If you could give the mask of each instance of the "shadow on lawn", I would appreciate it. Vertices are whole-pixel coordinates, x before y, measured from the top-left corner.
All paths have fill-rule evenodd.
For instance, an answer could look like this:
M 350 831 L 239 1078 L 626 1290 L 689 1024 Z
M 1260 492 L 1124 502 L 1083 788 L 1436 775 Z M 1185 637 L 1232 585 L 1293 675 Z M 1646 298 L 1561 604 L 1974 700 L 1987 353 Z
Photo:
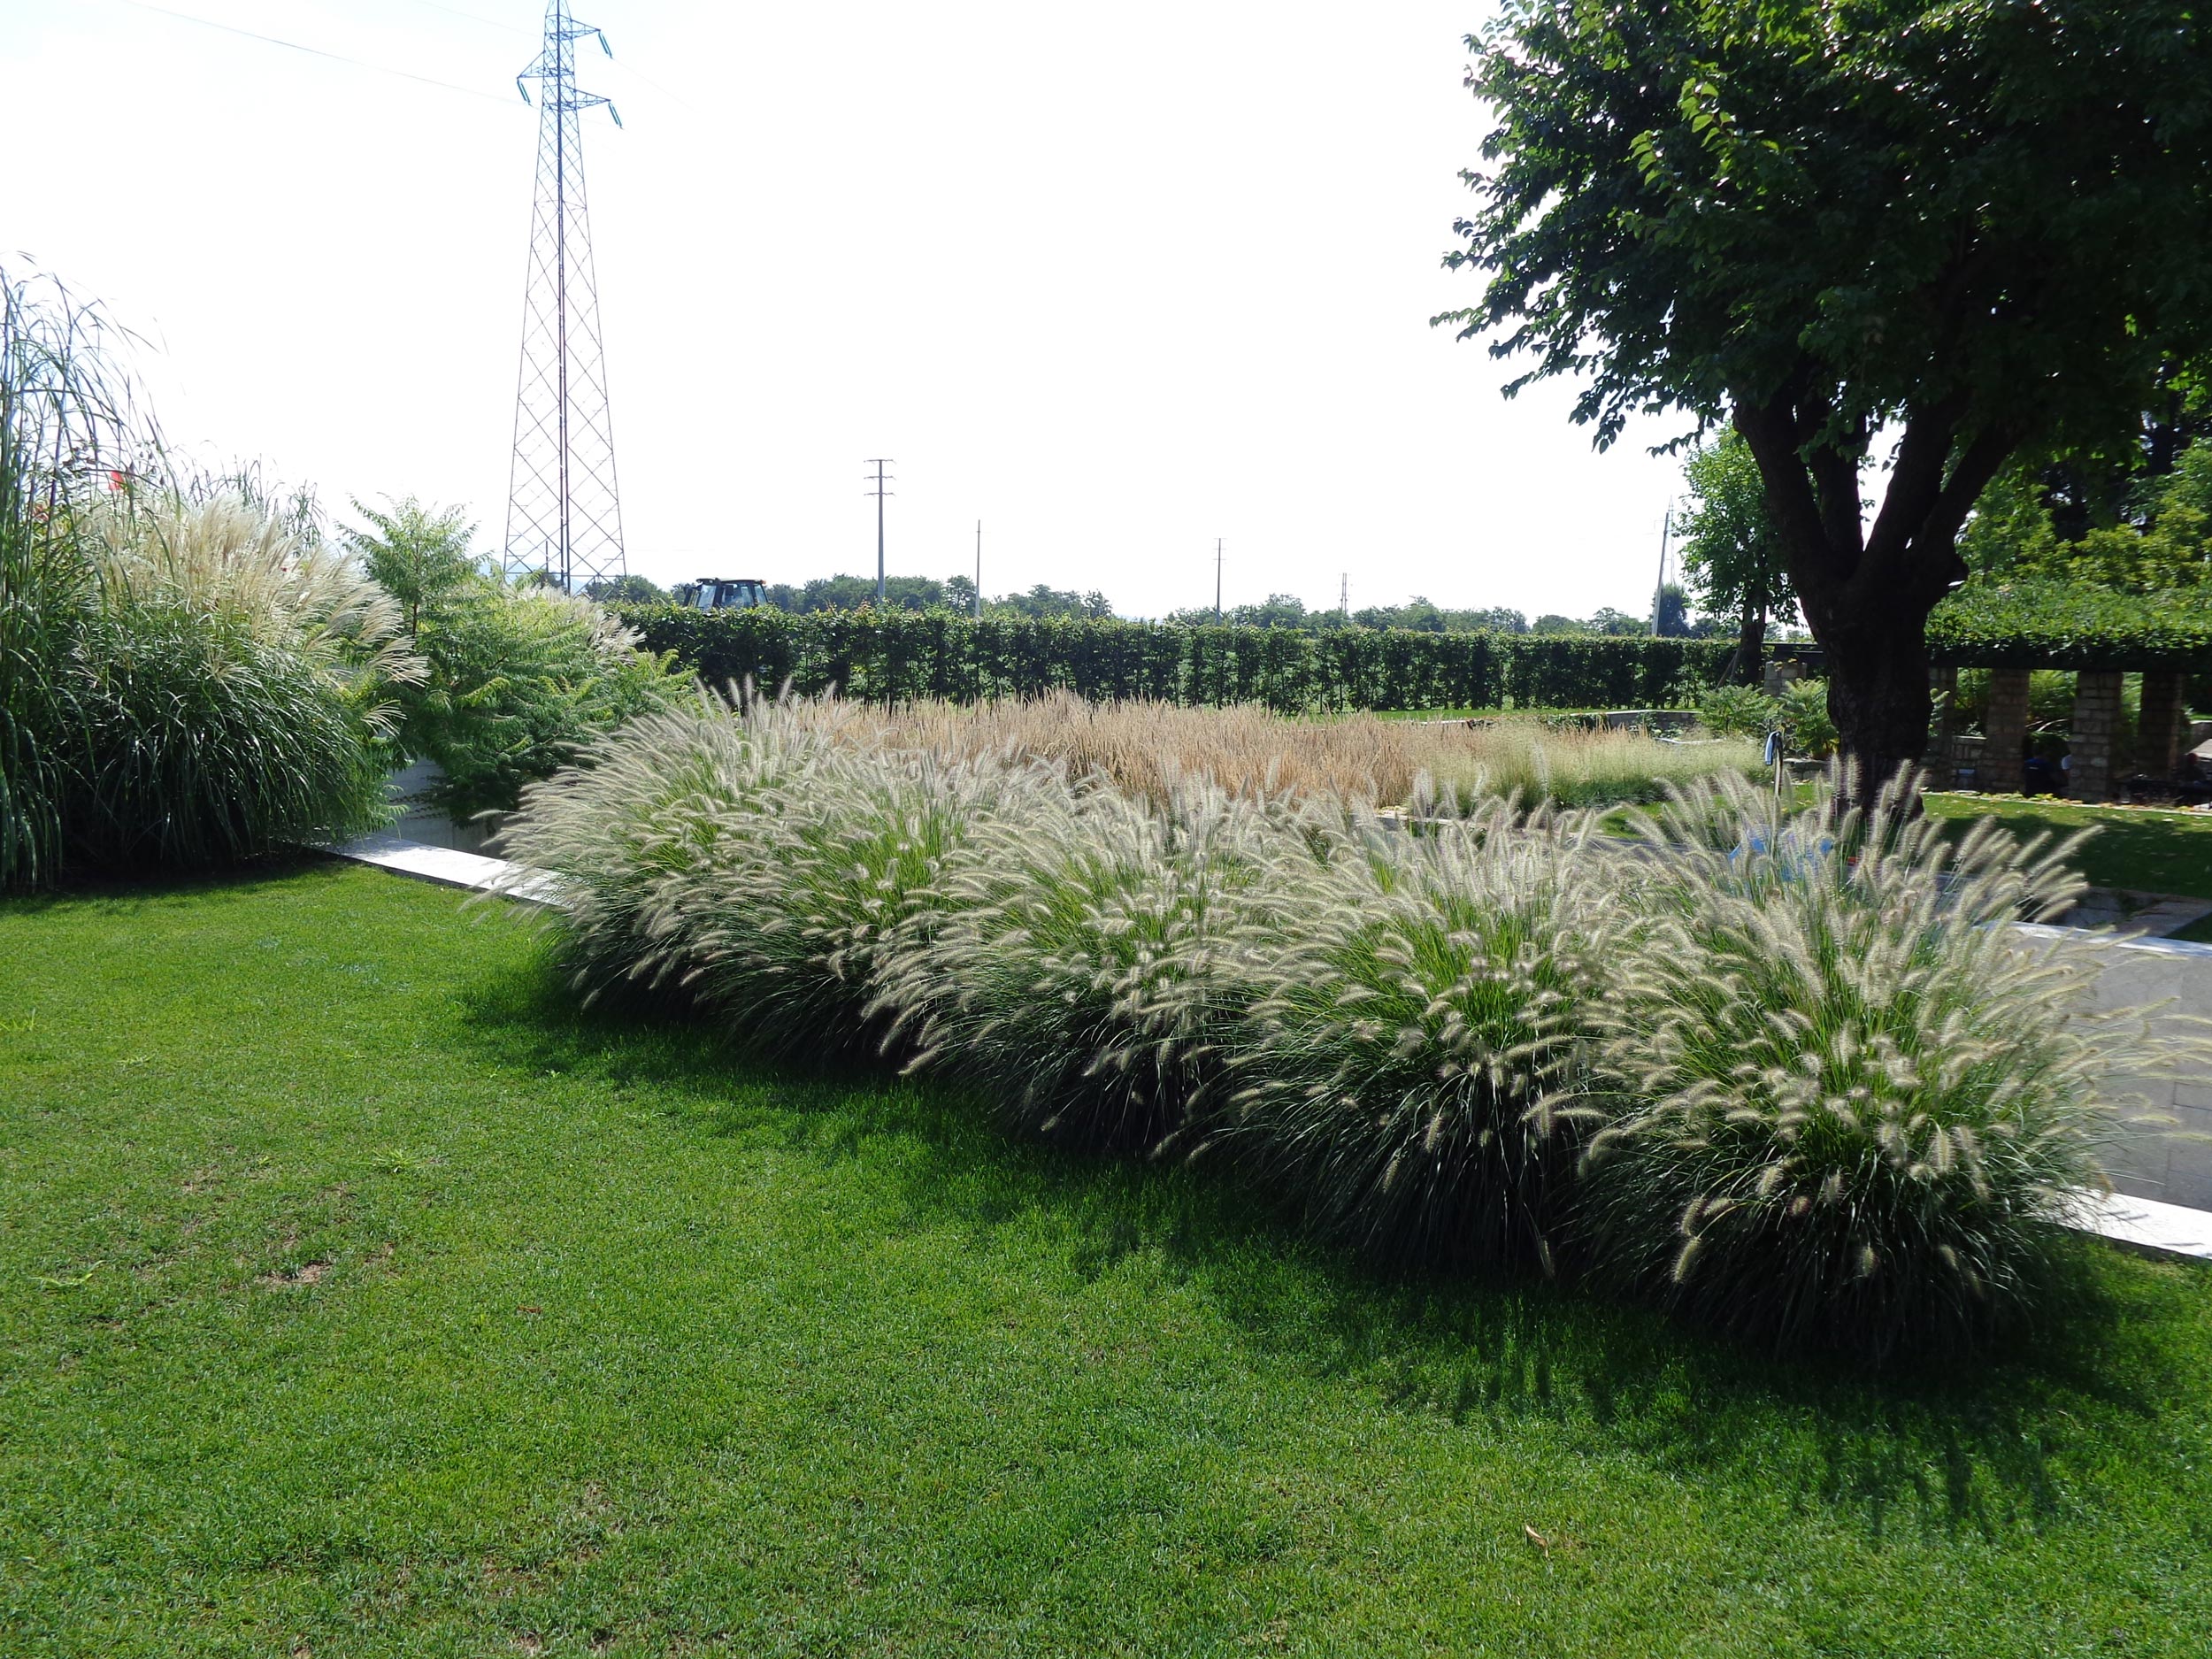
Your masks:
M 893 1143 L 908 1225 L 962 1225 L 976 1249 L 995 1249 L 1013 1226 L 1056 1240 L 1061 1267 L 1076 1279 L 1145 1272 L 1197 1287 L 1242 1335 L 1255 1359 L 1375 1389 L 1401 1410 L 1437 1414 L 1479 1431 L 1555 1433 L 1593 1455 L 1624 1455 L 1686 1477 L 1732 1476 L 1856 1518 L 1876 1540 L 1899 1524 L 1991 1534 L 2059 1519 L 2069 1504 L 2052 1464 L 2078 1448 L 2087 1463 L 2154 1426 L 2162 1408 L 2202 1391 L 2171 1335 L 2200 1316 L 2203 1276 L 2117 1262 L 2084 1246 L 2080 1301 L 2065 1315 L 1985 1361 L 1855 1375 L 1842 1361 L 1778 1360 L 1575 1288 L 1525 1280 L 1385 1272 L 1302 1237 L 1279 1208 L 1221 1171 L 1080 1156 L 1001 1135 L 973 1094 L 852 1064 L 816 1068 L 757 1059 L 726 1040 L 644 1008 L 580 1011 L 544 964 L 475 990 L 467 1010 L 471 1031 L 503 1064 L 652 1084 L 683 1098 L 679 1114 L 724 1133 L 768 1133 L 826 1160 L 845 1160 Z

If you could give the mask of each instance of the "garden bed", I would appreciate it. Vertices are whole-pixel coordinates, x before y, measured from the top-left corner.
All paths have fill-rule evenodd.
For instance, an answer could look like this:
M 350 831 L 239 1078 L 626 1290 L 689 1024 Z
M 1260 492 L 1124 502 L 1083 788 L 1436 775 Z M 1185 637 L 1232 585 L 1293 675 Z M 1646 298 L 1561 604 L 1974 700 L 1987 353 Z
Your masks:
M 522 934 L 465 913 L 455 895 L 362 870 L 312 866 L 227 884 L 80 894 L 0 909 L 0 1297 L 10 1341 L 0 1412 L 1 1645 L 10 1652 L 480 1654 L 1503 1651 L 1572 1655 L 2196 1653 L 2212 1615 L 2202 1538 L 2212 1472 L 2212 1272 L 2087 1252 L 2096 1309 L 1994 1364 L 1871 1380 L 1765 1359 L 1640 1313 L 1542 1287 L 1380 1278 L 1278 1225 L 1203 1173 L 1060 1156 L 1003 1138 L 953 1088 L 761 1066 L 687 1029 L 576 1018 Z

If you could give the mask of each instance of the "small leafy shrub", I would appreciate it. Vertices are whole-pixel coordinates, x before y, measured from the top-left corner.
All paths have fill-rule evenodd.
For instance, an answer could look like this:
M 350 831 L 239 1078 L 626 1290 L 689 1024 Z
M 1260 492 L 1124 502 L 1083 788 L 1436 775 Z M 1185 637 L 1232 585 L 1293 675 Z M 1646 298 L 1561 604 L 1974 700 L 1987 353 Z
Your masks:
M 1716 736 L 1759 740 L 1783 725 L 1784 705 L 1755 687 L 1727 683 L 1705 689 L 1694 703 L 1699 724 Z
M 511 585 L 471 550 L 474 531 L 459 509 L 432 510 L 411 495 L 380 511 L 353 503 L 367 526 L 343 532 L 346 550 L 402 605 L 413 646 L 426 664 L 422 678 L 401 692 L 401 746 L 408 755 L 435 761 L 445 775 L 431 796 L 457 820 L 516 807 L 524 784 L 550 775 L 595 735 L 647 712 L 686 702 L 693 677 L 674 669 L 667 657 L 641 652 L 636 636 L 596 603 L 542 585 Z
M 1818 680 L 1800 680 L 1785 686 L 1779 701 L 1778 723 L 1790 753 L 1815 759 L 1826 759 L 1837 753 L 1839 736 L 1827 706 L 1828 683 Z
M 1358 856 L 1340 856 L 1302 872 L 1296 902 L 1275 907 L 1245 957 L 1253 991 L 1236 1043 L 1234 1100 L 1220 1133 L 1273 1188 L 1296 1193 L 1321 1228 L 1361 1248 L 1432 1265 L 1532 1259 L 1554 1269 L 1554 1235 L 1571 1176 L 1591 1002 L 1601 995 L 1623 919 L 1609 864 L 1592 848 L 1589 818 L 1519 817 L 1495 802 L 1466 819 L 1445 822 L 1425 834 L 1369 835 Z
M 914 1035 L 918 1059 L 987 1086 L 1002 1114 L 1022 1128 L 1079 1144 L 1158 1148 L 1181 1127 L 1217 1073 L 1226 987 L 1221 955 L 1271 860 L 1302 856 L 1303 841 L 1263 807 L 1204 785 L 1179 785 L 1164 808 L 1127 795 L 1100 780 L 1074 788 L 1053 772 L 1034 775 L 1020 811 L 988 816 L 947 864 L 939 906 L 908 927 L 886 964 L 880 1002 Z
M 639 651 L 635 637 L 590 601 L 543 588 L 517 588 L 485 576 L 437 589 L 422 607 L 413 641 L 427 669 L 422 682 L 403 695 L 402 741 L 409 750 L 437 762 L 447 776 L 434 796 L 457 819 L 516 807 L 524 783 L 552 774 L 592 737 L 648 711 L 668 707 L 688 694 L 692 680 L 666 660 Z
M 1984 819 L 1954 849 L 1893 784 L 1863 818 L 1821 806 L 1779 815 L 1763 793 L 1724 779 L 1700 787 L 1643 823 L 1647 919 L 1603 998 L 1591 1004 L 1598 1074 L 1612 1093 L 1614 1116 L 1587 1151 L 1581 1209 L 1601 1257 L 1618 1277 L 1711 1324 L 1780 1346 L 1826 1343 L 1878 1359 L 1898 1345 L 1969 1345 L 2029 1310 L 2056 1248 L 2069 1193 L 2101 1185 L 2095 1148 L 2108 1118 L 2093 1102 L 2099 1080 L 2138 1059 L 2117 1026 L 2090 1013 L 2085 993 L 2096 968 L 2080 947 L 2031 946 L 2001 922 L 2053 912 L 2078 891 L 2060 848 L 2019 846 Z

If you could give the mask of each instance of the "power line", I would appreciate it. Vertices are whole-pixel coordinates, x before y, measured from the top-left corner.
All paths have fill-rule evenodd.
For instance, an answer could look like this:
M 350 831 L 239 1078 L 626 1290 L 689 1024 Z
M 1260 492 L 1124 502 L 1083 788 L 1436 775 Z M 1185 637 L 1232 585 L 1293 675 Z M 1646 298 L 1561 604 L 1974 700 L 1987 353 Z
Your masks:
M 146 0 L 119 0 L 120 4 L 189 23 L 309 55 L 505 105 L 507 101 L 489 93 L 257 32 L 150 4 Z

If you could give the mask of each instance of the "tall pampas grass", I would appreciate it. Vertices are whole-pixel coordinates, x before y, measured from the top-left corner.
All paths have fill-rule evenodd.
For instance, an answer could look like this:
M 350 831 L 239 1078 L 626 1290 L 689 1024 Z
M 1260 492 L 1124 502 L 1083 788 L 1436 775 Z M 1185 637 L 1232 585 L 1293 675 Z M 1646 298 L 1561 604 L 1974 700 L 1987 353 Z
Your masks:
M 1985 819 L 1954 847 L 1930 819 L 1911 814 L 1909 782 L 1893 783 L 1865 812 L 1838 813 L 1833 795 L 1804 812 L 1779 813 L 1764 793 L 1723 780 L 1684 794 L 1642 823 L 1644 926 L 1590 1013 L 1597 1067 L 1616 1109 L 1588 1149 L 1582 1203 L 1601 1257 L 1617 1276 L 1702 1320 L 1776 1345 L 1832 1344 L 1877 1359 L 1898 1346 L 1970 1345 L 2034 1306 L 2076 1194 L 2103 1184 L 2096 1149 L 2112 1120 L 2096 1101 L 2104 1079 L 2156 1067 L 2138 1048 L 2141 1022 L 2093 1014 L 2087 994 L 2097 967 L 2085 946 L 2032 943 L 2002 923 L 2054 914 L 2078 891 L 2062 846 L 2016 844 Z
M 348 688 L 420 680 L 424 665 L 409 650 L 401 606 L 353 558 L 237 494 L 196 500 L 174 494 L 119 490 L 96 500 L 81 518 L 106 604 L 112 610 L 165 608 L 180 611 L 300 657 Z
M 387 594 L 349 562 L 235 496 L 194 501 L 166 492 L 122 488 L 85 503 L 73 522 L 98 600 L 82 619 L 65 666 L 86 723 L 86 749 L 65 815 L 70 858 L 111 867 L 196 867 L 231 862 L 288 843 L 337 840 L 382 820 L 392 721 L 386 695 L 394 683 L 420 672 L 400 635 L 400 611 Z
M 1254 992 L 1239 1024 L 1233 1103 L 1217 1133 L 1274 1188 L 1299 1194 L 1309 1215 L 1329 1233 L 1377 1254 L 1432 1266 L 1534 1260 L 1549 1271 L 1584 1107 L 1580 1100 L 1591 1014 L 1624 932 L 1624 910 L 1586 815 L 1521 814 L 1495 801 L 1418 834 L 1374 834 L 1305 873 L 1298 904 L 1281 907 L 1243 957 Z

